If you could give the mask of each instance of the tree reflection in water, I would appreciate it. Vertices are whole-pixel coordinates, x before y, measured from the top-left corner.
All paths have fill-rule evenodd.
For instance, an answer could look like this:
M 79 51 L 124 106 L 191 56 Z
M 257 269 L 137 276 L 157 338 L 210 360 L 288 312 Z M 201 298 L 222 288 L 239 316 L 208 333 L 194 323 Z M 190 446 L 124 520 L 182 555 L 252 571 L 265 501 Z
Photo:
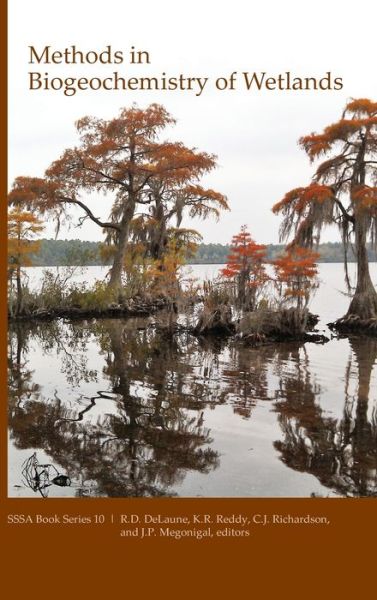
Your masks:
M 376 495 L 377 431 L 375 398 L 369 398 L 371 375 L 377 355 L 377 340 L 370 338 L 354 338 L 350 340 L 352 354 L 345 371 L 344 408 L 342 418 L 336 418 L 321 407 L 322 389 L 311 372 L 308 349 L 297 344 L 266 345 L 259 348 L 244 348 L 238 343 L 200 340 L 183 333 L 176 336 L 163 335 L 148 318 L 124 320 L 107 320 L 83 325 L 57 322 L 30 327 L 17 323 L 10 330 L 9 366 L 9 422 L 12 441 L 17 449 L 41 449 L 72 478 L 77 495 L 95 494 L 120 497 L 174 495 L 189 471 L 208 474 L 220 465 L 209 429 L 205 425 L 206 409 L 231 404 L 235 416 L 253 422 L 253 408 L 261 401 L 269 401 L 282 431 L 282 440 L 272 444 L 284 463 L 291 469 L 312 474 L 325 486 L 337 494 L 362 496 Z M 28 364 L 29 347 L 37 342 L 42 355 L 58 354 L 60 368 L 69 387 L 79 391 L 74 402 L 67 401 L 63 385 L 49 394 L 33 380 L 35 375 Z M 88 349 L 93 346 L 102 354 L 102 372 L 88 368 Z M 99 390 L 88 397 L 82 391 L 102 380 Z
M 192 338 L 176 341 L 161 341 L 159 334 L 149 328 L 138 329 L 133 322 L 106 321 L 92 328 L 105 356 L 104 374 L 111 383 L 111 392 L 101 391 L 93 398 L 80 397 L 75 408 L 69 408 L 56 390 L 53 398 L 44 398 L 36 387 L 33 398 L 26 394 L 21 405 L 19 398 L 25 385 L 20 372 L 25 373 L 24 380 L 31 379 L 25 363 L 19 370 L 15 379 L 14 353 L 10 352 L 10 389 L 16 389 L 18 393 L 11 395 L 9 423 L 16 448 L 41 448 L 75 480 L 97 482 L 97 494 L 112 496 L 136 496 L 173 494 L 169 489 L 183 479 L 188 469 L 206 473 L 218 466 L 218 454 L 210 449 L 211 439 L 198 408 L 205 408 L 203 391 L 197 395 L 197 381 L 190 385 L 188 377 L 193 369 L 189 359 L 196 344 Z M 88 337 L 81 327 L 61 325 L 66 331 L 58 331 L 56 322 L 33 331 L 44 351 L 59 349 L 62 359 L 62 368 L 69 382 L 96 380 L 97 373 L 88 370 L 84 358 Z M 84 413 L 89 413 L 92 407 L 99 405 L 103 398 L 111 399 L 116 406 L 112 414 L 100 413 L 96 421 L 84 419 Z M 25 327 L 19 326 L 11 332 L 11 346 L 21 347 L 30 333 Z M 84 485 L 80 493 L 85 493 Z
M 227 395 L 227 401 L 232 403 L 234 412 L 242 417 L 247 419 L 251 417 L 252 411 L 259 400 L 271 400 L 274 396 L 270 396 L 269 385 L 269 367 L 275 353 L 274 347 L 270 345 L 253 348 L 245 348 L 237 344 L 232 344 L 229 350 L 229 356 L 228 365 L 224 367 L 222 372 L 224 380 L 224 385 Z
M 20 406 L 25 399 L 30 399 L 33 397 L 39 398 L 39 385 L 32 381 L 33 373 L 27 367 L 27 362 L 26 357 L 29 350 L 28 341 L 31 331 L 26 329 L 19 323 L 15 323 L 9 335 L 8 356 L 8 379 L 9 401 L 9 409 L 10 413 Z
M 278 417 L 284 436 L 284 441 L 275 442 L 275 446 L 282 455 L 282 460 L 291 468 L 315 475 L 323 485 L 342 495 L 361 496 L 377 495 L 377 434 L 376 399 L 370 399 L 374 406 L 369 406 L 369 395 L 372 370 L 377 358 L 377 339 L 356 337 L 350 339 L 352 354 L 347 365 L 345 375 L 345 401 L 342 418 L 338 419 L 328 416 L 321 408 L 319 402 L 321 391 L 310 372 L 307 354 L 304 360 L 292 362 L 296 367 L 293 371 L 280 374 L 279 400 L 276 406 Z M 356 390 L 351 391 L 353 381 L 351 374 L 356 366 L 357 372 Z

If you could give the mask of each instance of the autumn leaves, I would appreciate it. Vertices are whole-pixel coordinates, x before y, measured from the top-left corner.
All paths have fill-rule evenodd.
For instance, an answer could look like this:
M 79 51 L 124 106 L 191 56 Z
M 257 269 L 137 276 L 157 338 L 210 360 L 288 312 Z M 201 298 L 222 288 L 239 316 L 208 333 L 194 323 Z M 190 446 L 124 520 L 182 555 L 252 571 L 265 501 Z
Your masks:
M 156 283 L 159 290 L 175 288 L 178 269 L 188 252 L 192 252 L 200 236 L 193 230 L 182 227 L 183 218 L 218 218 L 223 210 L 228 210 L 227 198 L 219 191 L 203 188 L 201 178 L 216 168 L 216 156 L 187 147 L 182 143 L 161 139 L 167 128 L 176 122 L 162 105 L 152 104 L 144 110 L 134 106 L 121 110 L 118 116 L 110 120 L 87 117 L 80 119 L 76 124 L 79 141 L 75 147 L 66 149 L 61 156 L 50 165 L 43 178 L 17 177 L 9 196 L 9 203 L 20 211 L 29 211 L 33 216 L 54 219 L 58 227 L 61 220 L 72 220 L 72 206 L 79 206 L 82 212 L 78 225 L 88 218 L 104 230 L 108 256 L 113 258 L 108 287 L 121 298 L 125 280 L 139 276 L 141 272 Z M 377 244 L 377 103 L 367 99 L 357 99 L 348 103 L 339 121 L 325 128 L 322 133 L 301 137 L 300 143 L 312 162 L 325 155 L 326 159 L 318 165 L 310 185 L 291 190 L 272 209 L 282 217 L 280 235 L 283 242 L 291 239 L 284 255 L 275 262 L 275 280 L 283 286 L 282 296 L 301 309 L 306 303 L 316 275 L 315 261 L 317 257 L 314 251 L 323 227 L 333 224 L 339 228 L 345 249 L 353 242 L 357 260 L 357 286 L 348 314 L 363 320 L 377 319 L 377 295 L 369 274 L 367 243 Z M 249 311 L 257 306 L 257 290 L 262 289 L 266 278 L 264 247 L 254 243 L 245 227 L 233 240 L 227 267 L 223 272 L 224 277 L 238 283 L 238 302 Z M 85 200 L 93 191 L 103 197 L 104 215 L 95 215 Z
M 258 309 L 258 300 L 262 299 L 265 305 L 268 294 L 266 285 L 272 286 L 277 293 L 279 304 L 293 305 L 300 310 L 306 307 L 312 291 L 316 285 L 317 268 L 315 263 L 319 255 L 306 248 L 299 247 L 295 245 L 288 246 L 283 254 L 271 262 L 266 260 L 267 246 L 258 244 L 252 239 L 247 227 L 243 225 L 239 234 L 233 236 L 231 247 L 226 266 L 221 272 L 222 277 L 234 283 L 236 287 L 236 300 L 239 307 L 251 311 Z M 272 269 L 267 270 L 267 264 L 271 265 Z
M 61 220 L 73 220 L 71 207 L 78 205 L 83 212 L 78 225 L 88 218 L 105 231 L 105 243 L 111 248 L 112 262 L 109 286 L 121 296 L 127 259 L 138 247 L 141 255 L 155 262 L 152 271 L 166 272 L 165 266 L 172 263 L 167 253 L 185 255 L 185 248 L 190 249 L 195 233 L 180 226 L 185 215 L 205 219 L 212 216 L 218 218 L 222 210 L 228 209 L 227 198 L 215 190 L 204 188 L 200 183 L 201 177 L 216 168 L 216 156 L 186 147 L 183 143 L 160 140 L 164 130 L 176 122 L 163 106 L 153 104 L 143 110 L 135 106 L 121 110 L 117 118 L 104 120 L 93 117 L 84 117 L 76 123 L 80 143 L 75 147 L 66 149 L 61 156 L 50 165 L 43 178 L 17 177 L 9 196 L 9 204 L 26 208 L 32 212 L 54 220 L 58 226 Z M 86 199 L 93 191 L 102 196 L 104 217 L 95 215 L 90 208 Z
M 350 305 L 347 316 L 366 323 L 377 318 L 377 294 L 369 272 L 367 245 L 369 240 L 376 249 L 377 240 L 377 103 L 367 99 L 356 99 L 348 103 L 339 121 L 326 127 L 321 134 L 314 133 L 300 138 L 300 144 L 312 162 L 323 157 L 327 159 L 318 165 L 311 184 L 304 188 L 297 188 L 287 193 L 284 198 L 273 207 L 274 212 L 283 216 L 281 231 L 281 240 L 287 240 L 289 236 L 293 235 L 294 244 L 312 249 L 319 240 L 323 226 L 334 225 L 339 229 L 347 257 L 347 249 L 352 242 L 357 262 L 357 280 L 355 293 Z M 346 280 L 348 280 L 346 263 Z
M 299 310 L 306 303 L 316 275 L 315 261 L 318 257 L 313 250 L 319 242 L 322 229 L 326 226 L 335 225 L 340 231 L 345 250 L 345 262 L 348 246 L 353 242 L 357 263 L 357 282 L 355 292 L 346 316 L 352 323 L 359 322 L 361 328 L 375 326 L 377 315 L 377 294 L 369 272 L 367 244 L 371 240 L 373 247 L 377 246 L 377 103 L 367 99 L 356 99 L 348 103 L 339 121 L 326 127 L 322 133 L 303 136 L 299 141 L 312 162 L 325 155 L 327 159 L 318 166 L 312 181 L 307 187 L 299 187 L 288 192 L 273 208 L 273 213 L 282 215 L 283 219 L 280 230 L 281 241 L 287 241 L 292 234 L 293 238 L 287 247 L 285 255 L 274 261 L 276 281 L 285 285 L 284 297 L 296 298 Z M 238 297 L 242 303 L 250 304 L 250 292 L 256 285 L 263 286 L 264 274 L 259 265 L 261 261 L 260 255 L 255 255 L 254 243 L 244 228 L 239 235 L 233 238 L 232 252 L 223 275 L 238 282 Z M 346 279 L 349 285 L 346 261 Z

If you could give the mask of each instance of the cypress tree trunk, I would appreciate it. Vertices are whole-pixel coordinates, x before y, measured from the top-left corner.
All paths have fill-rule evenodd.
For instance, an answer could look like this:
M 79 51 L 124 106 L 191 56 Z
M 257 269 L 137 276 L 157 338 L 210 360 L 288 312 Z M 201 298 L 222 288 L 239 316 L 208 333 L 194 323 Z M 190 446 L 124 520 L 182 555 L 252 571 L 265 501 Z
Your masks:
M 357 285 L 355 293 L 346 316 L 355 315 L 363 319 L 368 319 L 377 317 L 377 293 L 370 276 L 366 243 L 367 235 L 367 226 L 366 217 L 362 215 L 357 215 L 355 222 L 355 242 L 357 257 Z
M 365 320 L 377 317 L 377 293 L 370 277 L 369 266 L 366 243 L 367 242 L 368 220 L 368 215 L 359 210 L 356 204 L 354 209 L 355 227 L 355 243 L 357 258 L 357 282 L 356 291 L 346 316 L 355 315 Z M 351 200 L 353 196 L 352 186 L 365 185 L 366 177 L 365 165 L 366 137 L 364 136 L 356 159 L 351 188 Z
M 358 381 L 357 402 L 354 426 L 350 436 L 352 444 L 354 462 L 352 479 L 358 483 L 358 490 L 361 495 L 367 496 L 374 495 L 375 485 L 373 474 L 376 464 L 377 455 L 376 430 L 373 424 L 373 412 L 368 415 L 368 405 L 373 400 L 371 386 L 371 381 L 373 370 L 377 356 L 377 339 L 368 336 L 363 338 L 350 338 L 350 345 L 355 356 L 358 368 Z
M 20 314 L 22 310 L 23 296 L 22 290 L 21 273 L 21 269 L 20 265 L 17 265 L 16 272 L 17 297 L 16 310 L 16 315 Z
M 121 290 L 122 282 L 121 278 L 123 270 L 124 264 L 124 260 L 126 252 L 128 240 L 129 228 L 128 224 L 123 227 L 118 238 L 116 250 L 114 257 L 110 275 L 109 288 L 113 290 Z
M 136 203 L 135 201 L 129 199 L 120 226 L 120 230 L 116 245 L 116 251 L 114 257 L 110 275 L 109 288 L 121 292 L 122 282 L 121 278 L 124 266 L 124 260 L 127 248 L 131 221 L 134 215 Z

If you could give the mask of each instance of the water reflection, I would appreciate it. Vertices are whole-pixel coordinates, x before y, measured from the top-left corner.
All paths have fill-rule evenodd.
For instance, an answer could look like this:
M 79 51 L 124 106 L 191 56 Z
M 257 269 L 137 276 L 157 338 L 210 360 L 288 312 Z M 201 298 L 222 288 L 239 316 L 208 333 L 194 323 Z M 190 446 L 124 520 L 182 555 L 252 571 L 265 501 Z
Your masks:
M 45 452 L 66 469 L 76 481 L 96 481 L 98 495 L 125 496 L 163 495 L 183 478 L 186 470 L 195 470 L 206 473 L 218 465 L 218 455 L 210 448 L 211 440 L 209 431 L 204 425 L 202 415 L 196 415 L 201 396 L 195 394 L 195 387 L 187 384 L 187 375 L 193 370 L 188 360 L 193 340 L 161 341 L 157 333 L 147 328 L 141 329 L 134 324 L 109 321 L 94 326 L 91 331 L 95 334 L 104 357 L 103 373 L 111 384 L 111 392 L 100 391 L 93 397 L 80 396 L 73 407 L 67 406 L 60 391 L 55 390 L 53 397 L 45 398 L 36 385 L 32 397 L 27 391 L 32 373 L 20 356 L 27 350 L 27 339 L 31 332 L 20 326 L 11 332 L 10 369 L 10 384 L 11 396 L 9 421 L 15 446 L 19 448 L 43 448 Z M 70 383 L 97 379 L 97 372 L 88 370 L 83 356 L 88 335 L 80 327 L 54 324 L 34 329 L 33 334 L 45 352 L 53 348 L 61 354 L 63 372 Z M 99 412 L 95 420 L 86 421 L 83 416 L 104 399 L 110 399 L 115 406 L 111 413 Z M 79 490 L 80 494 L 86 494 L 85 483 Z M 66 330 L 57 332 L 57 326 Z M 14 346 L 18 349 L 14 359 Z
M 322 410 L 317 401 L 321 391 L 310 372 L 308 360 L 296 362 L 296 368 L 291 372 L 281 374 L 279 396 L 283 399 L 277 403 L 278 419 L 284 434 L 284 441 L 274 443 L 282 456 L 282 460 L 291 468 L 312 473 L 326 486 L 344 495 L 367 496 L 377 494 L 377 433 L 376 402 L 369 408 L 369 395 L 372 370 L 377 358 L 377 340 L 372 338 L 354 338 L 349 339 L 352 353 L 348 361 L 345 372 L 345 399 L 342 419 L 335 419 Z M 356 388 L 352 390 L 352 370 L 356 367 L 357 383 Z
M 215 414 L 221 414 L 220 407 L 233 407 L 233 421 L 241 420 L 250 424 L 250 442 L 255 448 L 262 425 L 265 438 L 270 439 L 269 452 L 260 456 L 260 469 L 266 469 L 270 463 L 278 461 L 283 469 L 311 475 L 330 493 L 359 496 L 376 495 L 377 449 L 376 399 L 370 396 L 371 377 L 377 354 L 377 340 L 370 338 L 354 338 L 350 340 L 350 355 L 344 366 L 343 414 L 340 419 L 323 405 L 325 391 L 323 383 L 311 365 L 309 349 L 297 344 L 268 345 L 257 348 L 245 348 L 235 343 L 199 341 L 187 334 L 175 336 L 164 335 L 149 319 L 134 319 L 126 321 L 111 320 L 79 324 L 68 324 L 61 321 L 29 327 L 20 323 L 11 326 L 9 346 L 9 424 L 14 455 L 21 451 L 40 450 L 59 472 L 68 473 L 76 496 L 94 495 L 119 497 L 177 495 L 187 475 L 206 476 L 208 481 L 216 474 L 220 478 L 222 457 L 233 451 L 232 439 L 223 445 L 221 431 L 227 431 L 228 422 L 217 424 L 216 436 L 207 423 L 216 423 Z M 58 369 L 51 385 L 41 384 L 43 364 L 35 362 L 53 356 Z M 261 423 L 256 408 L 267 401 L 268 412 L 279 426 L 280 436 L 276 436 L 276 428 Z M 207 495 L 203 476 L 198 487 L 191 494 Z M 236 483 L 230 479 L 223 484 L 231 497 Z M 245 460 L 244 477 L 252 480 L 254 476 Z M 301 495 L 298 482 L 289 495 Z M 242 465 L 243 457 L 233 456 Z

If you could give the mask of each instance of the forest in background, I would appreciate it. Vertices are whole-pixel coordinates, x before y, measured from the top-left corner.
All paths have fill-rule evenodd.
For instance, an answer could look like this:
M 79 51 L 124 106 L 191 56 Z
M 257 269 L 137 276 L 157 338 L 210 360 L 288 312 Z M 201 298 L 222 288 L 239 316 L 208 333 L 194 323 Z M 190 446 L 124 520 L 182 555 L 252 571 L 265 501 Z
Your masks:
M 100 242 L 78 240 L 64 240 L 42 239 L 39 252 L 31 256 L 33 266 L 60 266 L 80 264 L 91 265 L 99 265 L 103 264 L 100 254 Z M 226 245 L 210 243 L 212 244 L 200 244 L 194 256 L 186 261 L 190 264 L 226 264 L 230 246 Z M 343 248 L 341 243 L 330 242 L 321 244 L 318 251 L 320 255 L 318 262 L 343 262 Z M 284 249 L 284 244 L 271 244 L 267 246 L 267 260 L 274 260 Z M 369 246 L 368 251 L 370 261 L 377 261 L 377 254 Z M 348 262 L 354 262 L 355 258 L 351 248 L 349 249 L 348 256 Z M 107 264 L 111 263 L 110 258 Z

